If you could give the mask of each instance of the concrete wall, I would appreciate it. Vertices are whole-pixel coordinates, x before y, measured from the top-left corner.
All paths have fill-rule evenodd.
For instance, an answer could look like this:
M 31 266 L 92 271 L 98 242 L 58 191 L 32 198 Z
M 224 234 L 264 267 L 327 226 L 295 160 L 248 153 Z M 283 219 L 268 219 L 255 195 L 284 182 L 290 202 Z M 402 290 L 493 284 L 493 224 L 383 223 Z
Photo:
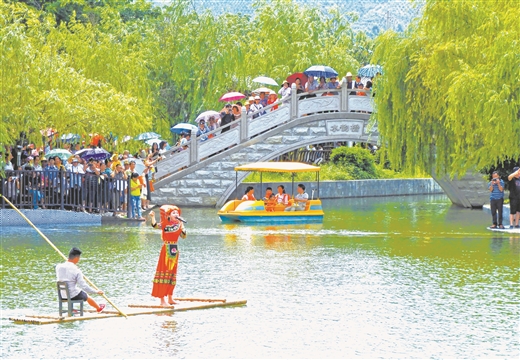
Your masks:
M 485 204 L 489 203 L 489 191 L 487 187 L 488 182 L 483 174 L 476 172 L 467 172 L 464 176 L 451 179 L 447 176 L 440 178 L 433 174 L 433 177 L 444 191 L 449 198 L 455 205 L 467 208 L 480 208 Z
M 337 181 L 326 181 L 320 182 L 320 198 L 324 199 L 362 197 L 394 196 L 432 194 L 444 194 L 442 189 L 432 178 L 425 178 L 421 179 L 389 179 L 367 180 Z M 266 187 L 270 186 L 276 194 L 278 185 L 284 185 L 287 193 L 292 194 L 292 182 L 282 182 L 280 183 L 263 183 L 260 190 L 260 183 L 241 183 L 238 187 L 238 198 L 242 197 L 247 186 L 253 186 L 255 190 L 255 194 L 256 198 L 260 198 L 264 195 Z M 302 182 L 306 187 L 306 192 L 311 196 L 312 190 L 317 188 L 317 182 Z M 296 189 L 298 182 L 294 183 L 294 194 L 296 194 Z M 231 195 L 230 199 L 235 199 L 235 194 Z M 315 193 L 315 199 L 319 194 Z
M 101 225 L 101 215 L 88 214 L 83 212 L 78 212 L 59 210 L 47 210 L 40 209 L 36 210 L 19 210 L 35 225 L 74 224 L 79 224 L 84 225 L 86 224 Z M 0 227 L 9 226 L 26 226 L 29 224 L 14 209 L 0 209 Z

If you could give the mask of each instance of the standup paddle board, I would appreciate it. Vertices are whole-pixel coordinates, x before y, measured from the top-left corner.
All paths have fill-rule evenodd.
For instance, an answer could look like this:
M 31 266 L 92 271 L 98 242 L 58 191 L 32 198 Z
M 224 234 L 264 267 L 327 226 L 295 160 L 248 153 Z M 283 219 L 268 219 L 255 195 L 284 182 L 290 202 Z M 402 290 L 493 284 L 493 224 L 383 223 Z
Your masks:
M 492 231 L 499 232 L 516 234 L 520 234 L 520 228 L 509 228 L 509 226 L 505 226 L 504 229 L 497 228 L 493 228 L 489 227 L 487 229 Z

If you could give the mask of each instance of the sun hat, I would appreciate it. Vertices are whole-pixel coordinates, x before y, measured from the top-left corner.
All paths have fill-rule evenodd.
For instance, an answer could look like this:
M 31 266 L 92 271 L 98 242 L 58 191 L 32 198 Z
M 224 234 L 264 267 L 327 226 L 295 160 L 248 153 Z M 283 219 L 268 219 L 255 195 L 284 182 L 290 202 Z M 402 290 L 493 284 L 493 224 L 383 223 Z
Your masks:
M 261 99 L 260 96 L 256 95 L 254 98 L 254 100 L 260 100 Z
M 351 72 L 347 72 L 346 76 L 349 77 L 347 76 L 352 76 L 352 73 Z

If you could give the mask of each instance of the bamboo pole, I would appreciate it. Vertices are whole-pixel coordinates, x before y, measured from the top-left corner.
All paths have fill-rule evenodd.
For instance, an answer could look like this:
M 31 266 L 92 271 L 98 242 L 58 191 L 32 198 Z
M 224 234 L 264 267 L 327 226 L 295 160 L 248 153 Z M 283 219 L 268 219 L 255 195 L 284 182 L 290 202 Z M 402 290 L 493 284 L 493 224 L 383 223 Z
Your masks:
M 41 231 L 17 208 L 16 208 L 2 193 L 0 195 L 15 211 L 19 213 L 19 215 L 31 225 L 43 238 L 63 259 L 67 261 L 68 259 Z M 109 303 L 122 315 L 127 319 L 127 315 L 118 308 L 105 294 L 101 294 L 107 301 Z M 99 291 L 95 284 L 91 281 L 84 275 L 84 279 L 96 290 Z

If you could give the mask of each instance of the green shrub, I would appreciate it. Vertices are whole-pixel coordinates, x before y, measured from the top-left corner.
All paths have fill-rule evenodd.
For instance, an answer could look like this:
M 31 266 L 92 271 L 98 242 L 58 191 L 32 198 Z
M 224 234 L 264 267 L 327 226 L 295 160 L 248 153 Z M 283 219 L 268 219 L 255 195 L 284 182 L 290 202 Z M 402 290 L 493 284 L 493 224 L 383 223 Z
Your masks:
M 332 150 L 330 159 L 331 163 L 343 169 L 354 179 L 376 179 L 378 176 L 375 165 L 375 161 L 374 157 L 369 150 L 358 147 L 339 147 Z

